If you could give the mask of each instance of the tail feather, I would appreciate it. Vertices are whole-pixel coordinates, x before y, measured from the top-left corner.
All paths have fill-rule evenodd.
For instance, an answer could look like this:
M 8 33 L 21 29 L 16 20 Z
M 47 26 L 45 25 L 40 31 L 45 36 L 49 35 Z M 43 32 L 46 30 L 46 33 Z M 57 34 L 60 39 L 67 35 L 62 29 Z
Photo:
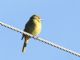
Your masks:
M 24 44 L 22 50 L 22 52 L 25 52 L 27 44 L 28 44 L 30 36 L 29 38 L 29 36 L 25 36 L 25 39 Z
M 26 48 L 27 43 L 26 45 L 25 41 L 22 49 L 22 52 L 25 52 Z

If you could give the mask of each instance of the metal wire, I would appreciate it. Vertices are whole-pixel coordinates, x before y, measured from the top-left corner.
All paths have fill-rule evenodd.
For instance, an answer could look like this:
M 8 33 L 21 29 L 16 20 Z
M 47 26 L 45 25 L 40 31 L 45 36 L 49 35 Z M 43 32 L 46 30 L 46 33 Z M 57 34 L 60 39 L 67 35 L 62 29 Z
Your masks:
M 30 36 L 36 40 L 40 41 L 51 46 L 61 50 L 69 53 L 76 56 L 80 57 L 80 53 L 78 53 L 72 50 L 65 48 L 64 47 L 54 43 L 44 39 L 39 37 L 34 36 L 30 34 L 19 29 L 9 25 L 0 21 L 0 25 L 4 26 L 4 27 L 8 28 L 17 32 L 19 32 L 26 35 Z

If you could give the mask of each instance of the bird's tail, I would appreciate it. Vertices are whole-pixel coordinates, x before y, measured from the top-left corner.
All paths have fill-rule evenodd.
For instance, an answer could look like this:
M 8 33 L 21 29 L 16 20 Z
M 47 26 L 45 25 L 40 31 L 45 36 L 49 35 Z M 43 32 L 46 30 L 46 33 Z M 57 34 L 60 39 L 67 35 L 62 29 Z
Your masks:
M 28 36 L 26 36 L 25 39 L 22 50 L 22 52 L 25 52 L 27 44 L 28 44 L 29 40 L 30 37 Z

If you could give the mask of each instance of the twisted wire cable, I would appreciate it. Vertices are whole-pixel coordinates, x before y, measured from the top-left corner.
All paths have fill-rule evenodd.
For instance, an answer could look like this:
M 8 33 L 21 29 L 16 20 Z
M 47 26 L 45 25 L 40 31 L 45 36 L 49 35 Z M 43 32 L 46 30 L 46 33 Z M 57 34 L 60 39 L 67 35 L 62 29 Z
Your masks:
M 16 32 L 20 32 L 21 33 L 29 36 L 33 38 L 35 39 L 33 40 L 37 40 L 51 46 L 61 50 L 69 53 L 78 57 L 80 57 L 80 53 L 74 51 L 67 48 L 64 48 L 64 47 L 54 43 L 55 42 L 51 42 L 45 39 L 38 37 L 32 35 L 19 29 L 12 26 L 8 24 L 4 23 L 0 21 L 0 25 L 10 29 L 16 31 Z

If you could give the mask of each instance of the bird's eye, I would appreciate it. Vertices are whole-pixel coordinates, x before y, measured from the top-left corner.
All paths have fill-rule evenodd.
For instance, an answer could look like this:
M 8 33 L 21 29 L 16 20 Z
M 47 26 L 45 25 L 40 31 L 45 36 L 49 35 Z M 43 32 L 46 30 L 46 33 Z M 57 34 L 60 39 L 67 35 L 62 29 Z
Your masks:
M 40 19 L 40 17 L 37 18 Z

